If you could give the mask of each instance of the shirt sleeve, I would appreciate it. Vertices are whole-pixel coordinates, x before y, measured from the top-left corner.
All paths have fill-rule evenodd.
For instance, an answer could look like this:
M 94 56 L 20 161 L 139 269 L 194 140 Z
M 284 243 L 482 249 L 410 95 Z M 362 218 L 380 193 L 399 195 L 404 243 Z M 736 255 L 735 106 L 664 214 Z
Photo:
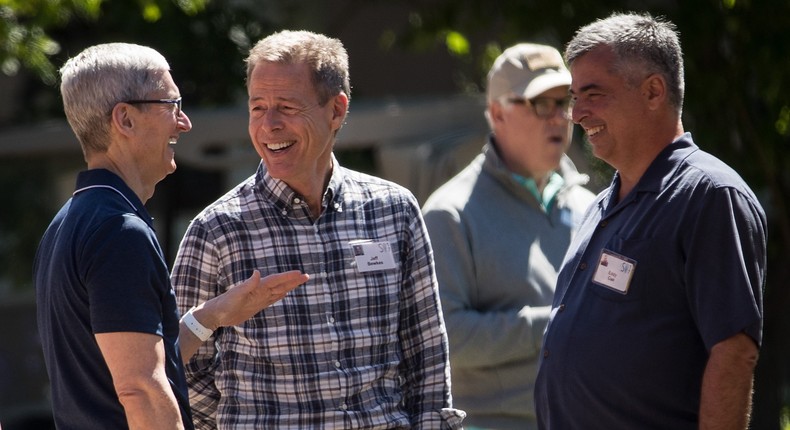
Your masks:
M 122 332 L 138 332 L 163 336 L 163 309 L 164 295 L 170 294 L 170 286 L 167 282 L 167 268 L 154 234 L 145 222 L 135 216 L 117 216 L 107 221 L 94 231 L 83 250 L 84 254 L 83 260 L 87 262 L 84 277 L 90 302 L 91 324 L 94 333 Z
M 765 278 L 766 256 L 766 222 L 764 213 L 752 199 L 734 188 L 711 188 L 700 198 L 704 199 L 700 212 L 694 221 L 686 242 L 688 257 L 684 274 L 688 288 L 689 301 L 701 335 L 708 351 L 717 343 L 741 332 L 750 336 L 759 347 L 761 342 L 762 330 L 762 296 Z
M 452 409 L 452 401 L 450 391 L 450 372 L 447 337 L 440 306 L 432 252 L 423 220 L 415 201 L 409 208 L 411 223 L 408 229 L 408 244 L 402 248 L 403 274 L 403 284 L 400 297 L 401 305 L 399 337 L 402 343 L 403 352 L 402 373 L 405 377 L 404 386 L 404 404 L 410 414 L 413 427 L 417 429 L 460 428 L 461 421 L 465 415 L 463 411 Z
M 210 299 L 217 295 L 218 259 L 216 249 L 208 231 L 200 222 L 193 221 L 188 228 L 178 250 L 171 276 L 172 283 L 175 290 L 179 308 L 181 315 L 193 307 Z M 185 367 L 186 379 L 189 386 L 189 394 L 196 430 L 216 429 L 216 416 L 220 395 L 214 380 L 215 370 L 219 364 L 218 353 L 215 342 L 222 332 L 221 327 L 205 342 L 201 345 Z

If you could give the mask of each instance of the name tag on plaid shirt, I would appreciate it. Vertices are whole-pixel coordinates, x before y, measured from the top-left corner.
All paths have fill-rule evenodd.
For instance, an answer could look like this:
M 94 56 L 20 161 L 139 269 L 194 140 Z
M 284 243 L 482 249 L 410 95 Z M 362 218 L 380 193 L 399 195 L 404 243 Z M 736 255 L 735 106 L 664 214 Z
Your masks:
M 371 240 L 357 240 L 349 242 L 354 254 L 357 267 L 360 272 L 371 272 L 392 269 L 396 268 L 394 259 L 390 243 L 385 241 L 381 242 L 375 242 Z

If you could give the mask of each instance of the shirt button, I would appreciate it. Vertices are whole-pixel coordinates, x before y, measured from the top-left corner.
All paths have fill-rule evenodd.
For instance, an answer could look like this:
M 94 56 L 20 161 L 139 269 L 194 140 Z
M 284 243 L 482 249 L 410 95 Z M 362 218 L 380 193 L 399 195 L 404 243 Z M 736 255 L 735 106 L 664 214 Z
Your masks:
M 283 209 L 281 213 L 284 216 L 286 216 L 288 212 L 287 211 L 286 209 Z
M 563 303 L 564 304 L 560 304 L 558 308 L 558 312 L 563 312 L 565 308 L 565 304 Z
M 601 221 L 599 225 L 602 228 L 607 226 L 608 225 L 608 221 L 604 220 L 605 221 Z
M 587 268 L 587 264 L 586 262 L 582 262 L 579 266 L 579 270 L 585 270 Z
M 347 411 L 348 407 L 345 403 L 342 403 L 339 407 L 340 409 L 345 411 L 346 409 Z
M 334 364 L 334 365 L 336 368 L 340 368 L 341 367 L 341 363 L 339 361 L 335 361 Z
M 297 204 L 301 203 L 301 199 L 297 197 L 293 199 L 293 203 L 296 204 Z
M 335 323 L 335 321 L 334 317 L 331 317 L 331 315 L 328 319 L 328 324 L 330 324 L 330 325 Z
M 543 357 L 546 358 L 549 356 L 549 351 L 546 349 L 544 349 L 543 353 Z

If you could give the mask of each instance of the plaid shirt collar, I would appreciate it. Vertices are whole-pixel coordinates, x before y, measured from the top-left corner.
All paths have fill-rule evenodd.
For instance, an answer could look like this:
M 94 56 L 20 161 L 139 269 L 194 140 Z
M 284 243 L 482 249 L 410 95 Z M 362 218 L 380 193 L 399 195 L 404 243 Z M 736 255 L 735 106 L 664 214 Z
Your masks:
M 287 183 L 282 180 L 272 177 L 269 173 L 264 162 L 261 161 L 256 172 L 255 179 L 254 192 L 272 204 L 279 209 L 285 214 L 298 205 L 300 200 L 304 201 L 303 197 L 290 187 Z M 332 162 L 333 168 L 329 183 L 324 191 L 322 201 L 322 213 L 329 208 L 341 213 L 343 209 L 342 192 L 346 173 L 345 169 L 340 166 L 334 154 L 332 154 Z

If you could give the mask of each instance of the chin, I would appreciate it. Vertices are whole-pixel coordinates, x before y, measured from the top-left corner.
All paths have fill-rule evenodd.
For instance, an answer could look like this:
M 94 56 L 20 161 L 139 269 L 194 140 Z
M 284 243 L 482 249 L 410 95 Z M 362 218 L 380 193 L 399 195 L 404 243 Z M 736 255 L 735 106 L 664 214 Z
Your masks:
M 166 175 L 172 174 L 177 168 L 177 166 L 174 160 L 169 164 L 169 165 L 166 171 Z

